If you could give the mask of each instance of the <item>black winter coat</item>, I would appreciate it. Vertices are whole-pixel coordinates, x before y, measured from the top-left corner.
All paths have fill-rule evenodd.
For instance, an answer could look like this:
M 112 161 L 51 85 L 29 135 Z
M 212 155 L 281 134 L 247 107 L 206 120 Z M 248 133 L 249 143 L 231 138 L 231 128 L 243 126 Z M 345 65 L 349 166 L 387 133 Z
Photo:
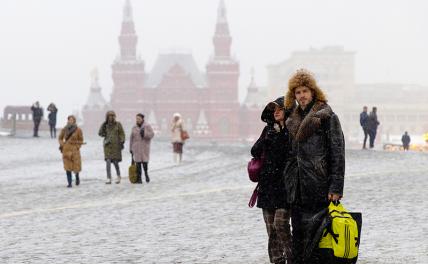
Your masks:
M 32 106 L 31 109 L 34 123 L 35 122 L 40 122 L 42 120 L 43 116 L 43 108 L 39 107 Z
M 368 117 L 367 122 L 367 129 L 370 131 L 376 131 L 378 126 L 379 126 L 380 122 L 378 120 L 377 114 L 373 112 L 371 112 Z
M 271 126 L 266 126 L 263 131 L 260 137 L 253 146 L 251 150 L 251 155 L 254 157 L 259 158 L 264 154 L 264 161 L 261 173 L 260 172 L 258 187 L 258 195 L 257 207 L 267 209 L 288 208 L 286 197 L 283 174 L 285 166 L 288 149 L 288 132 L 285 127 L 278 132 Z
M 340 123 L 338 118 L 327 104 L 320 102 L 316 102 L 307 115 L 303 117 L 300 108 L 296 108 L 287 120 L 286 125 L 290 134 L 291 146 L 291 152 L 284 172 L 285 184 L 287 196 L 287 202 L 291 204 L 299 204 L 305 207 L 320 208 L 328 205 L 328 192 L 342 195 L 344 184 L 345 162 L 345 147 L 344 138 Z

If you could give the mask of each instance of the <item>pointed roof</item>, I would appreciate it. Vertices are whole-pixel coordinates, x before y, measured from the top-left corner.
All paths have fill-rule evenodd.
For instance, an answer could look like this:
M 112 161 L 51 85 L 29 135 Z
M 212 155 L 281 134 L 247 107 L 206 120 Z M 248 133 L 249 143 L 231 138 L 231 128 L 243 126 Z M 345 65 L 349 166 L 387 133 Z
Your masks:
M 125 0 L 125 3 L 123 9 L 123 22 L 129 22 L 133 21 L 133 12 L 131 2 L 130 0 Z
M 103 109 L 107 106 L 107 102 L 103 96 L 101 90 L 101 88 L 98 81 L 99 80 L 99 76 L 98 71 L 95 67 L 91 72 L 91 86 L 89 95 L 87 100 L 84 106 L 84 109 Z
M 154 88 L 158 86 L 164 77 L 173 67 L 177 68 L 177 64 L 186 74 L 189 74 L 192 80 L 196 87 L 201 88 L 206 87 L 205 79 L 203 75 L 199 70 L 193 57 L 191 53 L 167 53 L 159 55 L 145 85 L 147 87 Z
M 154 112 L 153 109 L 152 109 L 149 114 L 147 121 L 150 125 L 155 126 L 157 125 L 156 117 Z
M 252 69 L 251 72 L 251 80 L 249 85 L 247 89 L 247 94 L 244 101 L 244 105 L 248 107 L 262 107 L 265 103 L 264 96 L 262 92 L 256 84 L 254 75 L 255 75 L 254 69 Z
M 219 3 L 217 13 L 217 23 L 227 23 L 227 12 L 224 0 L 220 0 Z
M 197 122 L 197 125 L 207 125 L 208 123 L 206 118 L 205 111 L 202 109 L 201 108 Z

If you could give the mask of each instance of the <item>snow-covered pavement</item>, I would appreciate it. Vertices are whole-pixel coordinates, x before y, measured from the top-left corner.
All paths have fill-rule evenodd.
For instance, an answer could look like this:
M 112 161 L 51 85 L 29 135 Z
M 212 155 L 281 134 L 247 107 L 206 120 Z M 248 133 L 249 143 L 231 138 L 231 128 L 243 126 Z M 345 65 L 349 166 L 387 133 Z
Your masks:
M 65 189 L 66 179 L 56 141 L 47 139 L 17 139 L 0 137 L 0 263 L 268 263 L 267 250 L 267 237 L 260 209 L 247 207 L 247 202 L 255 185 L 247 181 L 246 164 L 249 158 L 249 146 L 219 146 L 191 142 L 185 146 L 185 162 L 180 166 L 173 166 L 170 143 L 154 141 L 152 147 L 152 159 L 149 165 L 152 182 L 147 185 L 131 185 L 124 176 L 122 184 L 105 185 L 105 171 L 100 140 L 89 140 L 82 150 L 83 162 L 83 171 L 81 175 L 81 186 Z M 428 155 L 420 153 L 389 153 L 377 151 L 349 150 L 347 154 L 347 169 L 344 205 L 350 210 L 363 212 L 363 231 L 359 263 L 428 263 Z M 127 175 L 130 156 L 126 153 L 120 167 L 123 175 Z

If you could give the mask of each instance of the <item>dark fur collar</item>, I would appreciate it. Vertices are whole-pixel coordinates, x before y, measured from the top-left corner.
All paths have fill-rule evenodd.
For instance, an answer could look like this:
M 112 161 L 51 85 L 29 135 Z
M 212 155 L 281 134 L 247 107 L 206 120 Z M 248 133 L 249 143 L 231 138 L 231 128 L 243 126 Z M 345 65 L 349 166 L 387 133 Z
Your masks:
M 292 136 L 293 140 L 302 141 L 308 138 L 319 128 L 321 124 L 321 120 L 328 119 L 333 114 L 332 110 L 328 104 L 318 101 L 313 105 L 313 107 L 303 120 L 299 112 L 299 108 L 297 106 L 287 120 L 286 123 L 287 128 Z

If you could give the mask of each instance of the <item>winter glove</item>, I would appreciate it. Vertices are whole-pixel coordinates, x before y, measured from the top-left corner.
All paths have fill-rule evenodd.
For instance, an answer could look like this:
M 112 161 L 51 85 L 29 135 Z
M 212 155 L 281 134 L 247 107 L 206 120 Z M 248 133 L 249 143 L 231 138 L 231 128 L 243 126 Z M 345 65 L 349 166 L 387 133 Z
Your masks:
M 142 138 L 144 138 L 145 130 L 146 129 L 142 128 L 140 130 L 140 134 Z

